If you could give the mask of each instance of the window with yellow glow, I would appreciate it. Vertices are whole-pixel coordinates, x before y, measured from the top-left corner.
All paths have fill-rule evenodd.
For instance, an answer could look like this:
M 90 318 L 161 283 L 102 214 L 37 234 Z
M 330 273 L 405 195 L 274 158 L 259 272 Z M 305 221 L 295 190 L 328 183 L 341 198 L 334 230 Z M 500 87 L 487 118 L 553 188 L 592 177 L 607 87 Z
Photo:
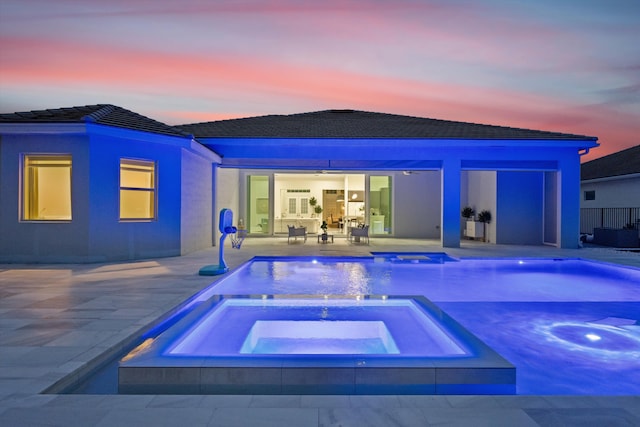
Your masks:
M 22 214 L 23 220 L 60 221 L 68 221 L 72 219 L 71 191 L 71 172 L 72 160 L 70 155 L 25 155 L 23 167 L 23 205 Z
M 151 161 L 121 159 L 120 164 L 120 220 L 146 220 L 155 219 L 156 204 L 155 195 L 156 190 L 155 169 L 155 163 Z

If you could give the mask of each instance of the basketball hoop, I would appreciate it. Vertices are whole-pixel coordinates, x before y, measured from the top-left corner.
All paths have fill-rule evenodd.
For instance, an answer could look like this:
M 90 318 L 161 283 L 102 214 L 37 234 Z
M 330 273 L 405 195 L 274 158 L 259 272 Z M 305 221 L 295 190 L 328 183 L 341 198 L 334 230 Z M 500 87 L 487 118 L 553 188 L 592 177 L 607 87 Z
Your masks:
M 247 235 L 247 231 L 244 229 L 238 229 L 235 233 L 231 233 L 229 234 L 231 239 L 232 247 L 232 248 L 236 249 L 240 249 L 243 242 Z
M 231 235 L 232 247 L 236 249 L 240 249 L 243 241 L 247 235 L 247 231 L 245 230 L 241 218 L 239 226 L 239 229 L 233 226 L 233 212 L 229 209 L 225 208 L 220 211 L 219 223 L 218 227 L 221 234 L 219 244 L 219 264 L 215 264 L 205 266 L 200 269 L 199 274 L 205 276 L 219 275 L 228 272 L 229 268 L 224 259 L 224 243 L 227 236 Z

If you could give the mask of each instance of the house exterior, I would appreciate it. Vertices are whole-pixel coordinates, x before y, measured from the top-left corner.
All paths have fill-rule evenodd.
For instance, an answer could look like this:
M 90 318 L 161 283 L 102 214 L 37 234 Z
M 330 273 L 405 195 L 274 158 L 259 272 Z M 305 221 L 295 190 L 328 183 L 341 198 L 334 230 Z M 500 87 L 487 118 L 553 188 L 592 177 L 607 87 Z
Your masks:
M 210 246 L 213 211 L 213 166 L 221 161 L 219 157 L 179 130 L 124 109 L 109 105 L 90 106 L 1 115 L 0 120 L 0 262 L 96 262 L 180 255 Z
M 640 145 L 581 164 L 581 233 L 593 234 L 595 228 L 613 228 L 620 229 L 632 226 L 637 228 L 640 223 Z
M 215 212 L 224 207 L 233 209 L 237 223 L 247 228 L 250 237 L 278 235 L 291 223 L 304 224 L 312 231 L 322 219 L 335 224 L 335 233 L 345 233 L 349 224 L 368 223 L 373 237 L 439 238 L 444 247 L 457 247 L 464 236 L 460 210 L 465 206 L 491 211 L 493 220 L 487 225 L 485 238 L 489 243 L 547 245 L 570 248 L 578 247 L 580 194 L 580 155 L 598 145 L 595 137 L 349 110 L 332 110 L 290 115 L 276 115 L 184 125 L 172 127 L 110 104 L 0 115 L 0 262 L 102 261 L 179 255 L 215 244 Z

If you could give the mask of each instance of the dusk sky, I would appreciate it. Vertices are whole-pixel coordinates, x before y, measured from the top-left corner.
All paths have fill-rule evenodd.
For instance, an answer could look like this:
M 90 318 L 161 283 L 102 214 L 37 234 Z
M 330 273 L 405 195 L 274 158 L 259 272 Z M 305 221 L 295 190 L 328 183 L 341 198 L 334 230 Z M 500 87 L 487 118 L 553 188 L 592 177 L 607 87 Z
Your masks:
M 205 0 L 0 0 L 0 113 L 103 103 L 111 103 L 172 125 L 269 114 L 288 114 L 331 109 L 352 109 L 583 134 L 599 137 L 600 146 L 583 159 L 588 160 L 640 144 L 640 0 L 423 0 L 364 1 L 354 0 L 209 1 Z

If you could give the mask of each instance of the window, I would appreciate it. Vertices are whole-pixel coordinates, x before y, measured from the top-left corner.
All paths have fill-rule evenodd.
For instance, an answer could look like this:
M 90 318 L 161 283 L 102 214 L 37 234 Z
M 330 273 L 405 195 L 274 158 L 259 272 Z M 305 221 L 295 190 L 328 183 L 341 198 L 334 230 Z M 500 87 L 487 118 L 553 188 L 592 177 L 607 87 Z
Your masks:
M 591 190 L 589 191 L 585 191 L 584 194 L 584 200 L 595 200 L 595 190 Z
M 23 160 L 23 205 L 22 214 L 23 220 L 64 221 L 70 221 L 72 217 L 71 192 L 71 170 L 72 162 L 71 155 L 24 155 Z
M 308 198 L 301 198 L 300 201 L 300 213 L 303 214 L 308 214 L 309 212 L 309 205 Z
M 289 208 L 289 214 L 296 214 L 297 212 L 297 199 L 293 198 L 289 198 L 288 200 Z
M 155 163 L 151 161 L 121 159 L 120 164 L 120 220 L 146 220 L 155 219 L 156 196 Z

